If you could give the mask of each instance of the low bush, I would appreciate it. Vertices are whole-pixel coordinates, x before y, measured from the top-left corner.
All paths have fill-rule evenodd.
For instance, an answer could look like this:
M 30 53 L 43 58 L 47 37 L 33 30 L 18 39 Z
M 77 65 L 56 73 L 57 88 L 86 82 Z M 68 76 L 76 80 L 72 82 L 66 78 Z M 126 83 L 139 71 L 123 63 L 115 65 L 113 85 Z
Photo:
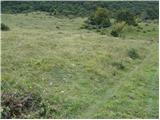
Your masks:
M 139 55 L 136 49 L 132 48 L 128 50 L 128 56 L 133 59 L 135 59 L 139 58 Z
M 96 32 L 101 32 L 101 29 L 96 29 Z
M 138 29 L 142 30 L 144 29 L 140 26 L 137 26 Z
M 154 29 L 153 27 L 152 31 L 156 31 L 155 27 Z
M 88 27 L 93 29 L 106 28 L 112 25 L 111 24 L 109 17 L 109 11 L 107 9 L 103 8 L 99 8 L 101 7 L 97 8 L 95 12 L 91 14 L 87 20 L 85 22 L 86 26 L 89 26 L 85 28 L 89 28 Z
M 52 110 L 52 114 L 54 111 L 55 113 L 54 108 L 53 109 L 50 107 L 48 106 L 51 106 L 48 102 L 43 100 L 43 99 L 39 93 L 20 93 L 9 93 L 3 92 L 1 96 L 1 118 L 3 119 L 22 118 L 20 119 L 24 118 L 22 119 L 30 118 L 34 118 L 38 116 L 38 117 L 43 118 L 49 118 L 49 114 Z M 29 114 L 32 113 L 31 115 Z
M 147 24 L 146 22 L 145 26 L 149 26 L 148 22 Z
M 118 22 L 122 22 L 123 21 L 127 23 L 125 24 L 136 26 L 138 26 L 138 24 L 137 24 L 134 16 L 129 10 L 125 9 L 126 10 L 119 10 L 119 12 L 117 14 L 116 18 Z
M 118 32 L 114 30 L 112 30 L 111 33 L 112 36 L 117 37 L 119 36 Z
M 124 22 L 118 22 L 120 23 L 115 23 L 114 27 L 113 25 L 113 30 L 111 31 L 111 35 L 115 37 L 121 36 L 120 35 L 124 28 L 126 23 Z
M 106 34 L 105 30 L 102 29 L 100 32 L 101 35 L 105 35 Z
M 11 29 L 6 25 L 3 23 L 1 23 L 1 30 L 3 31 L 7 31 Z
M 139 32 L 142 31 L 138 29 L 135 31 Z
M 114 62 L 113 61 L 112 66 L 115 66 L 117 69 L 124 70 L 125 68 L 124 64 L 121 62 L 123 61 L 119 62 Z
M 60 27 L 58 26 L 55 27 L 58 29 L 60 29 Z

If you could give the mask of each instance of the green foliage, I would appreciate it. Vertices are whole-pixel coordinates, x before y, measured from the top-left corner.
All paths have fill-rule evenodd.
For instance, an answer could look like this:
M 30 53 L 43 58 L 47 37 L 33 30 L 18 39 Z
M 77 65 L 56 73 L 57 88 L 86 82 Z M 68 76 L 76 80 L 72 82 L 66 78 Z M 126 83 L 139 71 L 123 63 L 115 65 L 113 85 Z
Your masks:
M 100 31 L 101 36 L 102 35 L 105 35 L 106 34 L 104 30 Z
M 117 14 L 116 20 L 119 22 L 125 21 L 128 25 L 132 25 L 136 26 L 137 25 L 133 14 L 130 12 L 128 11 L 130 10 L 120 10 Z
M 128 50 L 128 56 L 133 59 L 135 59 L 139 58 L 139 55 L 136 49 L 132 48 Z
M 97 8 L 95 12 L 92 14 L 91 15 L 86 22 L 86 24 L 91 25 L 94 27 L 99 28 L 105 28 L 111 26 L 111 23 L 109 19 L 109 11 L 107 9 L 103 8 Z
M 1 30 L 3 31 L 7 31 L 11 29 L 6 25 L 3 23 L 1 23 Z
M 113 30 L 111 31 L 111 35 L 115 37 L 121 36 L 120 35 L 124 28 L 126 23 L 124 22 L 117 22 L 119 23 L 115 23 L 113 27 Z
M 143 33 L 146 33 L 146 31 L 143 31 Z
M 120 31 L 121 33 L 124 28 L 126 23 L 124 22 L 117 22 L 119 23 L 115 23 L 113 27 L 114 30 L 120 33 Z
M 142 13 L 142 19 L 145 20 L 151 19 L 150 20 L 158 19 L 158 17 L 159 17 L 157 13 L 158 13 L 159 9 L 158 11 L 158 8 L 154 7 L 155 8 L 149 8 L 145 11 Z
M 74 1 L 36 1 L 38 2 L 30 1 L 2 1 L 2 13 L 21 13 L 37 11 L 42 11 L 49 12 L 50 15 L 64 15 L 66 16 L 70 15 L 79 16 L 86 16 L 90 15 L 94 10 L 95 12 L 96 7 L 101 7 L 109 9 L 111 12 L 112 10 L 112 16 L 110 16 L 115 18 L 117 13 L 120 9 L 129 9 L 135 16 L 139 16 L 145 19 L 158 19 L 158 11 L 159 7 L 158 5 L 158 1 L 119 1 L 90 1 L 92 2 L 84 1 L 78 1 L 80 2 Z
M 118 32 L 114 30 L 112 30 L 111 33 L 112 36 L 117 37 L 119 36 Z
M 117 69 L 124 70 L 125 68 L 124 64 L 121 62 L 123 61 L 119 62 L 114 62 L 111 64 L 117 68 Z
M 143 27 L 139 26 L 136 27 L 140 30 L 143 30 Z

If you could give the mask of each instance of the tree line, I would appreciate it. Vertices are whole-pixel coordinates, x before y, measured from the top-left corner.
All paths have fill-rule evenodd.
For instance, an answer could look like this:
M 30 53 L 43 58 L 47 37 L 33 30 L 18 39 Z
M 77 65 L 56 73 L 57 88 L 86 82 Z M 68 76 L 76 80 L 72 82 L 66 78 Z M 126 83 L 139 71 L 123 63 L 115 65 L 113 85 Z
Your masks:
M 1 4 L 1 9 L 2 13 L 10 13 L 14 14 L 19 13 L 24 13 L 36 11 L 42 11 L 49 12 L 50 15 L 60 15 L 69 16 L 71 15 L 76 17 L 79 16 L 84 17 L 89 15 L 95 11 L 97 7 L 100 7 L 108 9 L 110 12 L 111 17 L 116 17 L 117 12 L 122 9 L 128 9 L 134 16 L 139 17 L 143 19 L 158 19 L 159 11 L 158 1 L 2 1 Z

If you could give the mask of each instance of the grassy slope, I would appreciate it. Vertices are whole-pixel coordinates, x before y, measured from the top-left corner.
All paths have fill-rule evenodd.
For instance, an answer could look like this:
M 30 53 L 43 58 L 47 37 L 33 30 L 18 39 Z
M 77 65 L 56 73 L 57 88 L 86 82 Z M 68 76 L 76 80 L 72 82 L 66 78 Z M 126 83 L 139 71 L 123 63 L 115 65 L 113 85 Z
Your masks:
M 115 38 L 109 35 L 101 35 L 98 33 L 92 31 L 79 29 L 83 22 L 82 18 L 71 19 L 51 17 L 41 13 L 34 13 L 27 15 L 22 14 L 14 15 L 2 15 L 2 22 L 6 23 L 11 29 L 12 31 L 2 32 L 2 91 L 17 92 L 32 91 L 39 92 L 43 96 L 43 100 L 49 104 L 49 109 L 54 108 L 55 111 L 47 114 L 42 117 L 49 118 L 47 117 L 54 118 L 158 118 L 158 46 L 157 42 L 158 38 L 158 32 L 157 24 L 150 24 L 146 27 L 144 23 L 140 24 L 146 30 L 155 28 L 155 31 L 145 33 L 141 32 L 136 32 L 135 28 L 129 28 L 131 32 L 123 32 L 126 34 L 125 38 Z M 136 48 L 141 58 L 134 60 L 128 57 L 127 52 L 131 48 Z M 112 65 L 115 63 L 122 63 L 125 67 L 124 71 Z M 34 112 L 31 117 L 40 117 L 34 115 Z M 57 30 L 56 25 L 61 28 Z

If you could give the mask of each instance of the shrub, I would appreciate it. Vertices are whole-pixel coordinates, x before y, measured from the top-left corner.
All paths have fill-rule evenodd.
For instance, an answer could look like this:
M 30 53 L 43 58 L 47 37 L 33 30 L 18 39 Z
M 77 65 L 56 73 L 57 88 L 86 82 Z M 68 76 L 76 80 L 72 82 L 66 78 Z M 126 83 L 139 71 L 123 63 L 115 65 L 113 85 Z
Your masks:
M 97 29 L 96 32 L 101 32 L 101 30 L 99 29 Z
M 95 12 L 91 14 L 89 18 L 88 17 L 87 21 L 85 21 L 86 24 L 95 28 L 105 28 L 111 26 L 111 23 L 109 17 L 109 11 L 107 9 L 103 8 L 97 8 Z
M 157 29 L 153 28 L 152 31 L 155 31 Z
M 139 58 L 139 55 L 136 49 L 132 48 L 128 50 L 128 56 L 133 59 Z
M 140 26 L 137 26 L 138 29 L 142 30 L 144 29 Z
M 144 12 L 142 14 L 142 18 L 143 20 L 147 20 L 150 19 L 151 20 L 158 19 L 158 17 L 159 17 L 157 13 L 158 13 L 159 10 L 156 8 L 151 8 L 153 9 L 149 8 Z
M 127 10 L 122 10 L 120 11 L 119 11 L 116 17 L 117 21 L 120 22 L 124 21 L 129 25 L 137 26 L 138 25 L 135 20 L 134 15 L 132 14 Z
M 3 23 L 1 23 L 1 30 L 3 31 L 7 31 L 11 29 L 6 25 Z
M 122 32 L 125 25 L 125 22 L 118 22 L 120 23 L 116 23 L 113 27 L 113 30 L 111 31 L 111 35 L 115 37 L 118 37 L 121 33 Z
M 55 27 L 58 29 L 60 29 L 60 27 L 58 26 Z
M 101 35 L 105 35 L 106 34 L 105 31 L 101 31 L 100 33 Z
M 146 22 L 145 26 L 149 26 L 148 22 L 147 24 Z
M 138 29 L 135 31 L 140 32 L 140 30 Z
M 118 32 L 114 30 L 112 30 L 111 33 L 112 36 L 117 37 L 119 36 Z
M 118 32 L 122 32 L 123 29 L 126 23 L 124 22 L 119 22 L 117 23 L 113 26 L 116 31 Z
M 125 68 L 124 64 L 121 62 L 123 61 L 119 62 L 114 62 L 111 64 L 117 68 L 117 69 L 124 70 Z
M 40 107 L 41 100 L 42 100 L 40 96 L 34 93 L 26 93 L 21 95 L 17 93 L 16 94 L 12 93 L 2 93 L 2 99 L 1 103 L 3 110 L 1 114 L 3 116 L 0 116 L 4 119 L 19 118 L 23 118 L 24 114 L 25 116 L 27 112 L 32 111 L 32 112 L 39 109 Z

